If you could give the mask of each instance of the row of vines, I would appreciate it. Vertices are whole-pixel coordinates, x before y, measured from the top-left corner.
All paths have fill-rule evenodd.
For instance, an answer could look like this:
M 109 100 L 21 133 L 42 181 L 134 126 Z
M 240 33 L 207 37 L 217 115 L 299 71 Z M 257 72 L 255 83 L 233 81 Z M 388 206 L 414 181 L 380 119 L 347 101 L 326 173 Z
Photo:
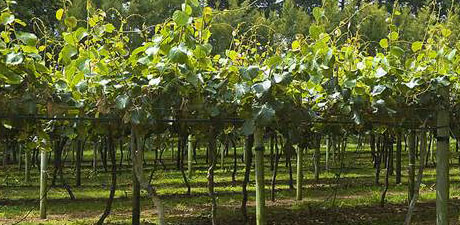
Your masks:
M 386 21 L 389 25 L 388 36 L 380 41 L 376 49 L 368 49 L 369 44 L 360 39 L 359 32 L 348 31 L 350 17 L 329 33 L 324 30 L 329 20 L 323 8 L 313 8 L 313 20 L 308 36 L 298 35 L 294 41 L 262 44 L 257 41 L 257 26 L 243 32 L 234 27 L 231 46 L 221 55 L 214 54 L 210 42 L 214 11 L 197 0 L 185 0 L 181 10 L 175 11 L 171 18 L 161 24 L 133 29 L 127 25 L 130 18 L 119 17 L 114 23 L 113 11 L 104 12 L 87 3 L 87 18 L 84 22 L 67 15 L 67 4 L 57 11 L 56 16 L 61 28 L 52 33 L 36 20 L 37 33 L 22 32 L 20 28 L 26 25 L 7 7 L 1 12 L 0 55 L 0 138 L 7 144 L 22 143 L 21 150 L 28 153 L 27 160 L 40 151 L 42 172 L 40 198 L 42 218 L 46 218 L 47 168 L 48 152 L 54 151 L 55 159 L 54 183 L 59 180 L 72 196 L 70 187 L 63 178 L 61 162 L 62 150 L 70 139 L 76 143 L 77 157 L 81 157 L 84 141 L 104 137 L 105 162 L 110 159 L 114 176 L 110 195 L 112 200 L 115 190 L 117 164 L 115 154 L 116 142 L 128 136 L 133 170 L 133 198 L 137 200 L 137 210 L 133 208 L 133 224 L 139 224 L 139 194 L 141 189 L 145 189 L 157 208 L 159 224 L 165 224 L 165 215 L 161 198 L 144 172 L 143 163 L 144 142 L 148 139 L 158 146 L 165 145 L 167 137 L 175 137 L 181 147 L 177 155 L 177 164 L 186 182 L 191 173 L 194 143 L 205 143 L 208 155 L 208 186 L 212 207 L 212 222 L 216 224 L 217 203 L 214 188 L 214 173 L 218 159 L 218 142 L 227 144 L 227 151 L 244 140 L 245 178 L 243 182 L 243 213 L 246 217 L 247 187 L 254 153 L 256 190 L 256 221 L 258 225 L 266 224 L 264 162 L 264 151 L 268 138 L 278 153 L 278 136 L 283 138 L 282 150 L 290 162 L 292 156 L 301 162 L 306 149 L 314 149 L 318 156 L 320 143 L 326 140 L 340 158 L 340 148 L 346 148 L 346 135 L 369 136 L 376 167 L 391 162 L 382 155 L 392 154 L 392 145 L 396 142 L 399 155 L 399 178 L 401 174 L 400 156 L 402 138 L 407 132 L 411 162 L 410 173 L 415 176 L 415 132 L 420 134 L 420 158 L 424 160 L 427 154 L 426 135 L 430 130 L 436 136 L 437 198 L 437 225 L 448 225 L 447 207 L 449 196 L 449 137 L 456 137 L 460 131 L 457 124 L 460 62 L 459 43 L 451 38 L 449 14 L 441 19 L 434 7 L 423 40 L 410 43 L 399 39 L 398 27 L 392 23 L 400 14 L 396 5 Z M 414 179 L 408 183 L 411 209 L 415 206 L 418 184 Z M 110 214 L 111 200 L 100 223 Z M 279 154 L 275 154 L 271 164 L 278 164 Z M 302 177 L 302 166 L 297 167 L 297 178 Z M 302 199 L 302 188 L 297 188 L 297 199 Z M 142 44 L 133 44 L 133 37 L 142 39 Z M 187 173 L 182 165 L 186 160 L 189 164 Z M 297 187 L 302 187 L 302 179 L 297 179 Z

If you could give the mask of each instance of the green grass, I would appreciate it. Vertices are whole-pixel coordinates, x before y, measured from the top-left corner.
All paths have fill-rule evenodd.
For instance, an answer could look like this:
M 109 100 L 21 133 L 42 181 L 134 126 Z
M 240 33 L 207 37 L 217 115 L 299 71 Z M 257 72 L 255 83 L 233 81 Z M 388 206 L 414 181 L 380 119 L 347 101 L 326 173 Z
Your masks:
M 374 184 L 375 171 L 372 166 L 369 148 L 355 153 L 356 145 L 349 144 L 345 159 L 344 168 L 340 170 L 338 162 L 330 162 L 331 170 L 322 172 L 319 181 L 313 181 L 312 150 L 308 151 L 305 157 L 305 167 L 304 201 L 295 202 L 295 191 L 288 189 L 289 174 L 282 156 L 279 166 L 276 201 L 271 203 L 269 194 L 271 174 L 268 154 L 265 161 L 266 167 L 266 190 L 269 224 L 402 224 L 407 208 L 407 153 L 403 151 L 403 185 L 396 185 L 394 176 L 390 176 L 390 187 L 386 198 L 387 202 L 383 209 L 379 206 L 382 187 Z M 81 187 L 71 187 L 77 200 L 71 201 L 63 188 L 53 188 L 48 192 L 49 206 L 48 211 L 49 219 L 40 221 L 38 209 L 38 168 L 31 168 L 31 184 L 24 184 L 23 173 L 15 164 L 0 171 L 0 224 L 12 224 L 24 219 L 22 224 L 93 224 L 104 210 L 110 187 L 110 172 L 105 172 L 100 166 L 97 173 L 91 170 L 92 149 L 84 152 L 84 158 Z M 207 194 L 206 164 L 204 160 L 204 150 L 199 150 L 199 163 L 194 165 L 196 169 L 190 182 L 192 187 L 192 196 L 186 196 L 186 189 L 180 171 L 175 169 L 175 162 L 171 161 L 169 150 L 164 155 L 167 170 L 158 167 L 154 174 L 152 184 L 156 187 L 164 202 L 167 215 L 167 222 L 171 224 L 209 224 L 210 210 L 210 200 Z M 218 219 L 221 224 L 241 224 L 241 183 L 244 171 L 243 165 L 238 157 L 237 186 L 232 186 L 231 178 L 233 159 L 231 150 L 229 155 L 225 160 L 224 170 L 220 166 L 219 157 L 215 178 L 218 197 Z M 118 185 L 112 212 L 106 221 L 110 224 L 130 224 L 131 194 L 131 171 L 125 159 L 124 164 L 118 174 Z M 429 165 L 425 172 L 418 209 L 414 217 L 414 224 L 435 224 L 435 168 Z M 451 175 L 451 216 L 453 224 L 457 223 L 460 203 L 460 172 L 456 161 L 452 160 Z M 154 207 L 146 197 L 146 193 L 142 191 L 142 222 L 153 225 L 156 215 Z M 71 152 L 69 152 L 64 172 L 66 181 L 72 185 L 75 179 Z M 254 222 L 254 181 L 251 173 L 249 204 L 250 219 Z M 153 152 L 147 151 L 145 160 L 149 163 L 153 162 Z M 144 173 L 148 176 L 152 170 L 152 165 L 147 165 Z M 383 183 L 385 170 L 382 168 L 380 182 Z M 324 145 L 322 151 L 322 166 L 324 166 Z M 295 180 L 295 160 L 292 160 L 294 173 Z M 238 147 L 238 155 L 243 150 Z

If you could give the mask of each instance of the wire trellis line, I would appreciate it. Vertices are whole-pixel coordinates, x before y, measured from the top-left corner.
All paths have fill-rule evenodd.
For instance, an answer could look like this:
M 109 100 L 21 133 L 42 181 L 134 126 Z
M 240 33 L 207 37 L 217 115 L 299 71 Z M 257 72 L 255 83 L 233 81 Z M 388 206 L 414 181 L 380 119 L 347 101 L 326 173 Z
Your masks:
M 345 119 L 331 119 L 318 118 L 314 119 L 307 119 L 294 122 L 298 122 L 312 124 L 339 124 L 356 126 L 371 125 L 377 125 L 393 127 L 397 127 L 411 129 L 435 129 L 444 128 L 446 127 L 432 126 L 421 127 L 421 123 L 410 121 L 397 121 L 399 122 L 384 120 L 386 121 L 370 120 L 364 120 L 359 124 L 351 119 L 343 118 Z M 0 115 L 0 119 L 19 120 L 34 120 L 57 121 L 84 121 L 107 122 L 121 122 L 122 119 L 118 117 L 100 117 L 78 116 L 50 116 L 39 114 L 4 114 Z M 173 118 L 171 119 L 152 119 L 151 122 L 162 123 L 220 123 L 243 124 L 248 119 L 236 118 Z

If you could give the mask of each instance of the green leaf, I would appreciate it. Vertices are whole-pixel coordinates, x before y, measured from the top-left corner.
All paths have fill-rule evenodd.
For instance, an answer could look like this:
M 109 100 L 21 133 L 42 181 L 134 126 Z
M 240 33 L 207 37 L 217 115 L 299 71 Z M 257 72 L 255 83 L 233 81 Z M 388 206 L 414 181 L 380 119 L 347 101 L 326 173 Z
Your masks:
M 66 82 L 62 80 L 58 80 L 58 81 L 54 83 L 55 88 L 59 91 L 66 91 L 68 88 L 68 86 Z
M 239 56 L 237 52 L 233 50 L 226 50 L 226 56 L 228 57 L 233 61 L 235 61 Z
M 19 24 L 23 26 L 23 27 L 27 26 L 27 24 L 21 20 L 19 19 L 15 19 L 14 21 Z
M 362 122 L 362 118 L 360 114 L 359 115 L 359 111 L 355 110 L 353 110 L 353 118 L 352 118 L 354 122 L 358 125 L 362 124 L 363 120 Z
M 132 58 L 138 54 L 145 51 L 147 46 L 144 45 L 144 46 L 139 47 L 135 49 L 131 52 L 131 54 L 130 58 Z
M 58 9 L 56 12 L 56 18 L 59 22 L 60 21 L 62 20 L 62 16 L 63 16 L 64 11 L 61 7 L 61 9 Z
M 30 46 L 24 45 L 22 46 L 21 47 L 21 48 L 24 54 L 25 53 L 33 53 L 37 54 L 39 53 L 38 49 L 34 46 Z
M 452 31 L 451 30 L 447 28 L 443 28 L 441 31 L 441 34 L 445 37 L 449 37 L 452 33 Z
M 148 47 L 145 51 L 146 55 L 149 56 L 153 56 L 157 54 L 159 52 L 160 48 L 159 46 L 155 46 L 151 47 Z
M 129 103 L 129 96 L 128 96 L 125 94 L 121 95 L 120 95 L 116 97 L 115 101 L 115 105 L 117 109 L 122 110 L 126 108 Z
M 67 45 L 61 50 L 59 59 L 64 61 L 65 63 L 69 63 L 72 57 L 76 55 L 78 52 L 76 48 L 74 46 L 70 45 Z
M 188 73 L 186 77 L 186 80 L 195 87 L 197 87 L 201 86 L 203 82 L 202 79 L 201 74 L 193 73 Z
M 287 80 L 291 77 L 291 73 L 287 72 L 282 72 L 284 73 L 279 74 L 281 73 L 275 73 L 273 77 L 275 79 L 273 79 L 276 84 L 282 83 L 282 82 Z
M 456 54 L 456 49 L 454 49 L 447 55 L 447 59 L 450 61 L 452 61 L 454 58 Z
M 131 123 L 136 124 L 140 124 L 142 120 L 144 122 L 147 116 L 146 112 L 141 109 L 137 108 L 131 112 Z
M 348 79 L 350 80 L 346 80 L 344 83 L 344 87 L 347 88 L 351 89 L 355 87 L 356 87 L 356 83 L 357 83 L 356 79 Z
M 108 68 L 106 63 L 102 61 L 99 62 L 98 63 L 97 61 L 96 66 L 98 70 L 97 73 L 103 75 L 108 75 L 110 73 L 109 68 Z M 92 76 L 91 71 L 88 71 L 90 72 L 85 74 L 88 75 Z M 90 66 L 89 62 L 87 63 L 88 67 Z
M 184 11 L 180 11 L 178 10 L 174 12 L 173 17 L 173 21 L 179 26 L 183 26 L 187 24 L 188 24 L 190 17 Z
M 248 136 L 254 133 L 255 128 L 255 124 L 254 120 L 250 119 L 251 120 L 245 120 L 245 121 L 242 126 L 241 131 L 243 135 Z
M 49 69 L 44 65 L 44 62 L 40 62 L 39 64 L 38 62 L 34 64 L 37 71 L 37 72 L 44 73 L 49 73 Z
M 415 41 L 417 42 L 413 42 L 411 48 L 413 52 L 416 52 L 422 49 L 423 43 L 419 41 Z
M 1 24 L 6 25 L 10 24 L 14 22 L 15 16 L 12 14 L 7 12 L 0 14 L 0 20 Z
M 64 19 L 64 24 L 69 28 L 75 28 L 77 25 L 77 20 L 76 18 L 72 16 L 73 17 L 66 17 L 65 21 Z
M 310 81 L 314 83 L 315 84 L 319 84 L 321 83 L 323 78 L 322 74 L 314 71 L 310 74 Z
M 372 88 L 371 96 L 376 96 L 381 94 L 385 91 L 387 87 L 383 85 L 378 85 L 374 86 L 373 90 Z
M 0 64 L 0 78 L 6 79 L 5 80 L 5 82 L 9 84 L 19 84 L 22 82 L 23 78 L 19 75 L 10 70 L 5 64 L 1 63 Z
M 150 79 L 149 84 L 149 86 L 158 86 L 160 83 L 162 79 L 161 77 L 157 77 L 157 78 Z
M 320 35 L 324 30 L 325 29 L 321 26 L 315 25 L 311 25 L 309 28 L 309 34 L 313 37 L 311 38 L 318 39 Z
M 31 33 L 25 32 L 17 32 L 17 33 L 16 37 L 22 42 L 26 45 L 31 46 L 35 46 L 37 42 L 38 39 L 36 35 Z
M 395 41 L 398 40 L 399 36 L 400 35 L 396 32 L 392 32 L 389 34 L 389 38 L 391 41 Z
M 4 121 L 2 121 L 3 128 L 4 127 L 7 129 L 11 130 L 13 127 L 11 124 Z
M 410 82 L 406 83 L 404 83 L 408 88 L 412 89 L 417 86 L 419 85 L 418 80 L 414 79 L 413 78 Z
M 88 58 L 84 57 L 80 57 L 80 58 L 76 60 L 76 64 L 77 68 L 81 71 L 86 75 L 90 73 L 91 72 L 90 65 L 90 60 Z
M 397 57 L 402 57 L 404 55 L 405 51 L 401 48 L 397 46 L 392 46 L 390 52 Z
M 147 65 L 150 61 L 148 56 L 145 56 L 140 58 L 136 61 L 139 63 L 145 65 Z
M 111 33 L 116 29 L 114 25 L 110 23 L 107 24 L 103 27 L 105 27 L 105 31 L 108 33 Z
M 271 68 L 275 67 L 281 64 L 283 59 L 280 56 L 276 55 L 277 56 L 273 56 L 269 58 L 266 62 L 267 65 Z
M 7 65 L 14 65 L 12 66 L 18 65 L 22 63 L 24 58 L 22 54 L 23 53 L 16 53 L 12 52 L 7 55 L 6 56 L 6 61 L 5 61 Z
M 177 63 L 184 64 L 187 62 L 188 58 L 187 53 L 187 49 L 184 44 L 180 44 L 182 45 L 174 47 L 169 51 L 168 57 L 173 63 Z
M 256 93 L 257 97 L 260 97 L 265 93 L 271 88 L 271 81 L 267 80 L 262 82 L 257 83 L 252 86 L 253 89 Z
M 246 93 L 250 91 L 250 89 L 246 83 L 242 83 L 240 84 L 238 83 L 234 85 L 235 92 L 233 93 L 235 93 L 235 97 L 239 99 L 239 98 L 243 97 Z
M 259 125 L 269 125 L 274 119 L 275 115 L 275 111 L 270 105 L 266 104 L 264 104 L 258 111 L 256 115 L 256 123 Z
M 84 73 L 82 72 L 79 72 L 75 73 L 70 82 L 69 82 L 71 86 L 75 86 L 79 83 L 84 79 Z
M 433 79 L 437 82 L 436 83 L 443 85 L 445 87 L 449 86 L 451 84 L 449 80 L 446 76 L 440 76 L 442 77 L 437 77 Z
M 357 65 L 357 69 L 362 70 L 366 68 L 366 66 L 364 62 L 358 62 Z
M 206 23 L 209 23 L 211 21 L 212 17 L 212 8 L 210 7 L 205 7 L 204 9 L 203 7 L 202 16 L 203 18 Z
M 198 7 L 199 5 L 199 0 L 189 0 L 187 1 L 193 5 L 193 6 Z
M 386 75 L 387 74 L 387 70 L 386 72 L 383 68 L 379 67 L 376 71 L 375 76 L 378 78 L 380 78 Z
M 69 33 L 65 32 L 64 34 L 63 32 L 63 36 L 62 34 L 64 41 L 68 44 L 73 45 L 77 44 L 75 43 L 76 41 L 74 37 L 73 33 Z
M 194 56 L 197 58 L 202 59 L 206 57 L 208 53 L 207 47 L 206 49 L 203 45 L 197 45 L 194 51 L 193 52 Z
M 381 39 L 379 43 L 381 47 L 385 49 L 389 47 L 388 43 L 388 39 L 384 38 L 386 39 Z
M 299 50 L 301 46 L 300 42 L 297 40 L 291 43 L 293 44 L 290 46 L 292 46 L 292 50 Z
M 324 14 L 324 9 L 317 7 L 316 6 L 313 10 L 313 15 L 316 21 L 319 21 L 321 18 L 322 17 L 326 14 Z
M 86 28 L 81 27 L 77 29 L 74 34 L 78 42 L 82 40 L 84 38 L 88 36 L 88 32 L 87 32 Z M 73 45 L 73 42 L 72 43 Z
M 242 78 L 249 81 L 254 79 L 259 73 L 259 67 L 257 66 L 249 66 L 248 68 L 244 68 L 240 69 L 240 71 Z
M 186 13 L 186 14 L 190 16 L 192 14 L 192 10 L 193 11 L 191 6 L 185 3 L 184 3 L 180 6 L 182 6 L 182 11 Z
M 67 68 L 66 66 L 62 72 L 62 75 L 64 75 L 64 78 L 67 83 L 71 83 L 72 79 L 75 74 L 75 73 L 77 70 L 78 69 L 74 66 L 68 66 Z

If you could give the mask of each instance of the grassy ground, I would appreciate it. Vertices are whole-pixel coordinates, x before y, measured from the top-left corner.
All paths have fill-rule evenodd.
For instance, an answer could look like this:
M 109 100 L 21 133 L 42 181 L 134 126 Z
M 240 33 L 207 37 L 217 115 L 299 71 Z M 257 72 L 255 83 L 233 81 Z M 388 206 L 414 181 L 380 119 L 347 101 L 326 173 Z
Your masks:
M 320 181 L 313 180 L 313 170 L 311 162 L 312 150 L 305 157 L 305 169 L 304 200 L 295 202 L 295 190 L 289 190 L 289 177 L 283 158 L 280 163 L 276 189 L 276 202 L 269 200 L 269 186 L 271 175 L 268 158 L 266 162 L 266 187 L 268 224 L 348 224 L 352 225 L 365 224 L 387 225 L 402 224 L 407 210 L 407 154 L 403 151 L 403 185 L 395 185 L 395 176 L 390 176 L 390 186 L 385 207 L 379 207 L 380 197 L 383 187 L 374 184 L 374 170 L 372 166 L 370 153 L 367 148 L 355 153 L 355 146 L 350 143 L 343 169 L 332 163 L 333 168 L 328 171 L 322 171 Z M 0 169 L 0 224 L 14 224 L 18 222 L 22 224 L 93 224 L 104 210 L 110 187 L 110 173 L 100 168 L 98 172 L 93 172 L 90 163 L 92 151 L 85 151 L 85 158 L 81 187 L 71 187 L 77 200 L 70 200 L 66 190 L 59 188 L 52 188 L 49 192 L 48 220 L 40 220 L 38 209 L 38 168 L 32 168 L 32 179 L 29 185 L 24 183 L 23 172 L 16 166 Z M 165 152 L 166 171 L 159 167 L 153 177 L 153 184 L 164 201 L 168 224 L 210 224 L 210 200 L 207 194 L 206 165 L 203 158 L 199 159 L 199 164 L 194 163 L 195 171 L 192 180 L 192 196 L 185 195 L 186 189 L 180 172 L 175 169 L 175 163 L 171 161 L 169 152 Z M 233 186 L 231 180 L 232 157 L 231 152 L 222 169 L 219 163 L 216 173 L 216 190 L 218 194 L 218 224 L 242 224 L 242 217 L 240 212 L 241 198 L 241 184 L 243 172 L 243 163 L 238 159 L 237 185 Z M 109 224 L 130 224 L 131 194 L 131 171 L 126 162 L 118 173 L 118 185 L 112 213 L 105 221 Z M 417 206 L 413 224 L 435 224 L 435 169 L 431 166 L 426 169 L 421 191 L 420 202 Z M 457 160 L 453 160 L 451 170 L 451 199 L 450 210 L 451 224 L 459 224 L 460 190 L 460 175 Z M 141 220 L 146 224 L 154 224 L 156 213 L 152 204 L 143 192 Z M 254 183 L 251 175 L 249 208 L 251 224 L 254 224 L 254 202 L 255 194 Z M 65 172 L 67 182 L 73 185 L 75 177 L 73 167 L 68 156 Z M 147 165 L 145 172 L 148 176 L 152 170 L 152 165 Z M 146 157 L 148 162 L 152 162 L 153 153 L 149 152 Z M 381 183 L 383 183 L 385 169 L 381 171 Z M 324 148 L 321 162 L 324 166 Z M 198 154 L 204 157 L 204 151 Z M 293 163 L 295 172 L 295 159 Z

